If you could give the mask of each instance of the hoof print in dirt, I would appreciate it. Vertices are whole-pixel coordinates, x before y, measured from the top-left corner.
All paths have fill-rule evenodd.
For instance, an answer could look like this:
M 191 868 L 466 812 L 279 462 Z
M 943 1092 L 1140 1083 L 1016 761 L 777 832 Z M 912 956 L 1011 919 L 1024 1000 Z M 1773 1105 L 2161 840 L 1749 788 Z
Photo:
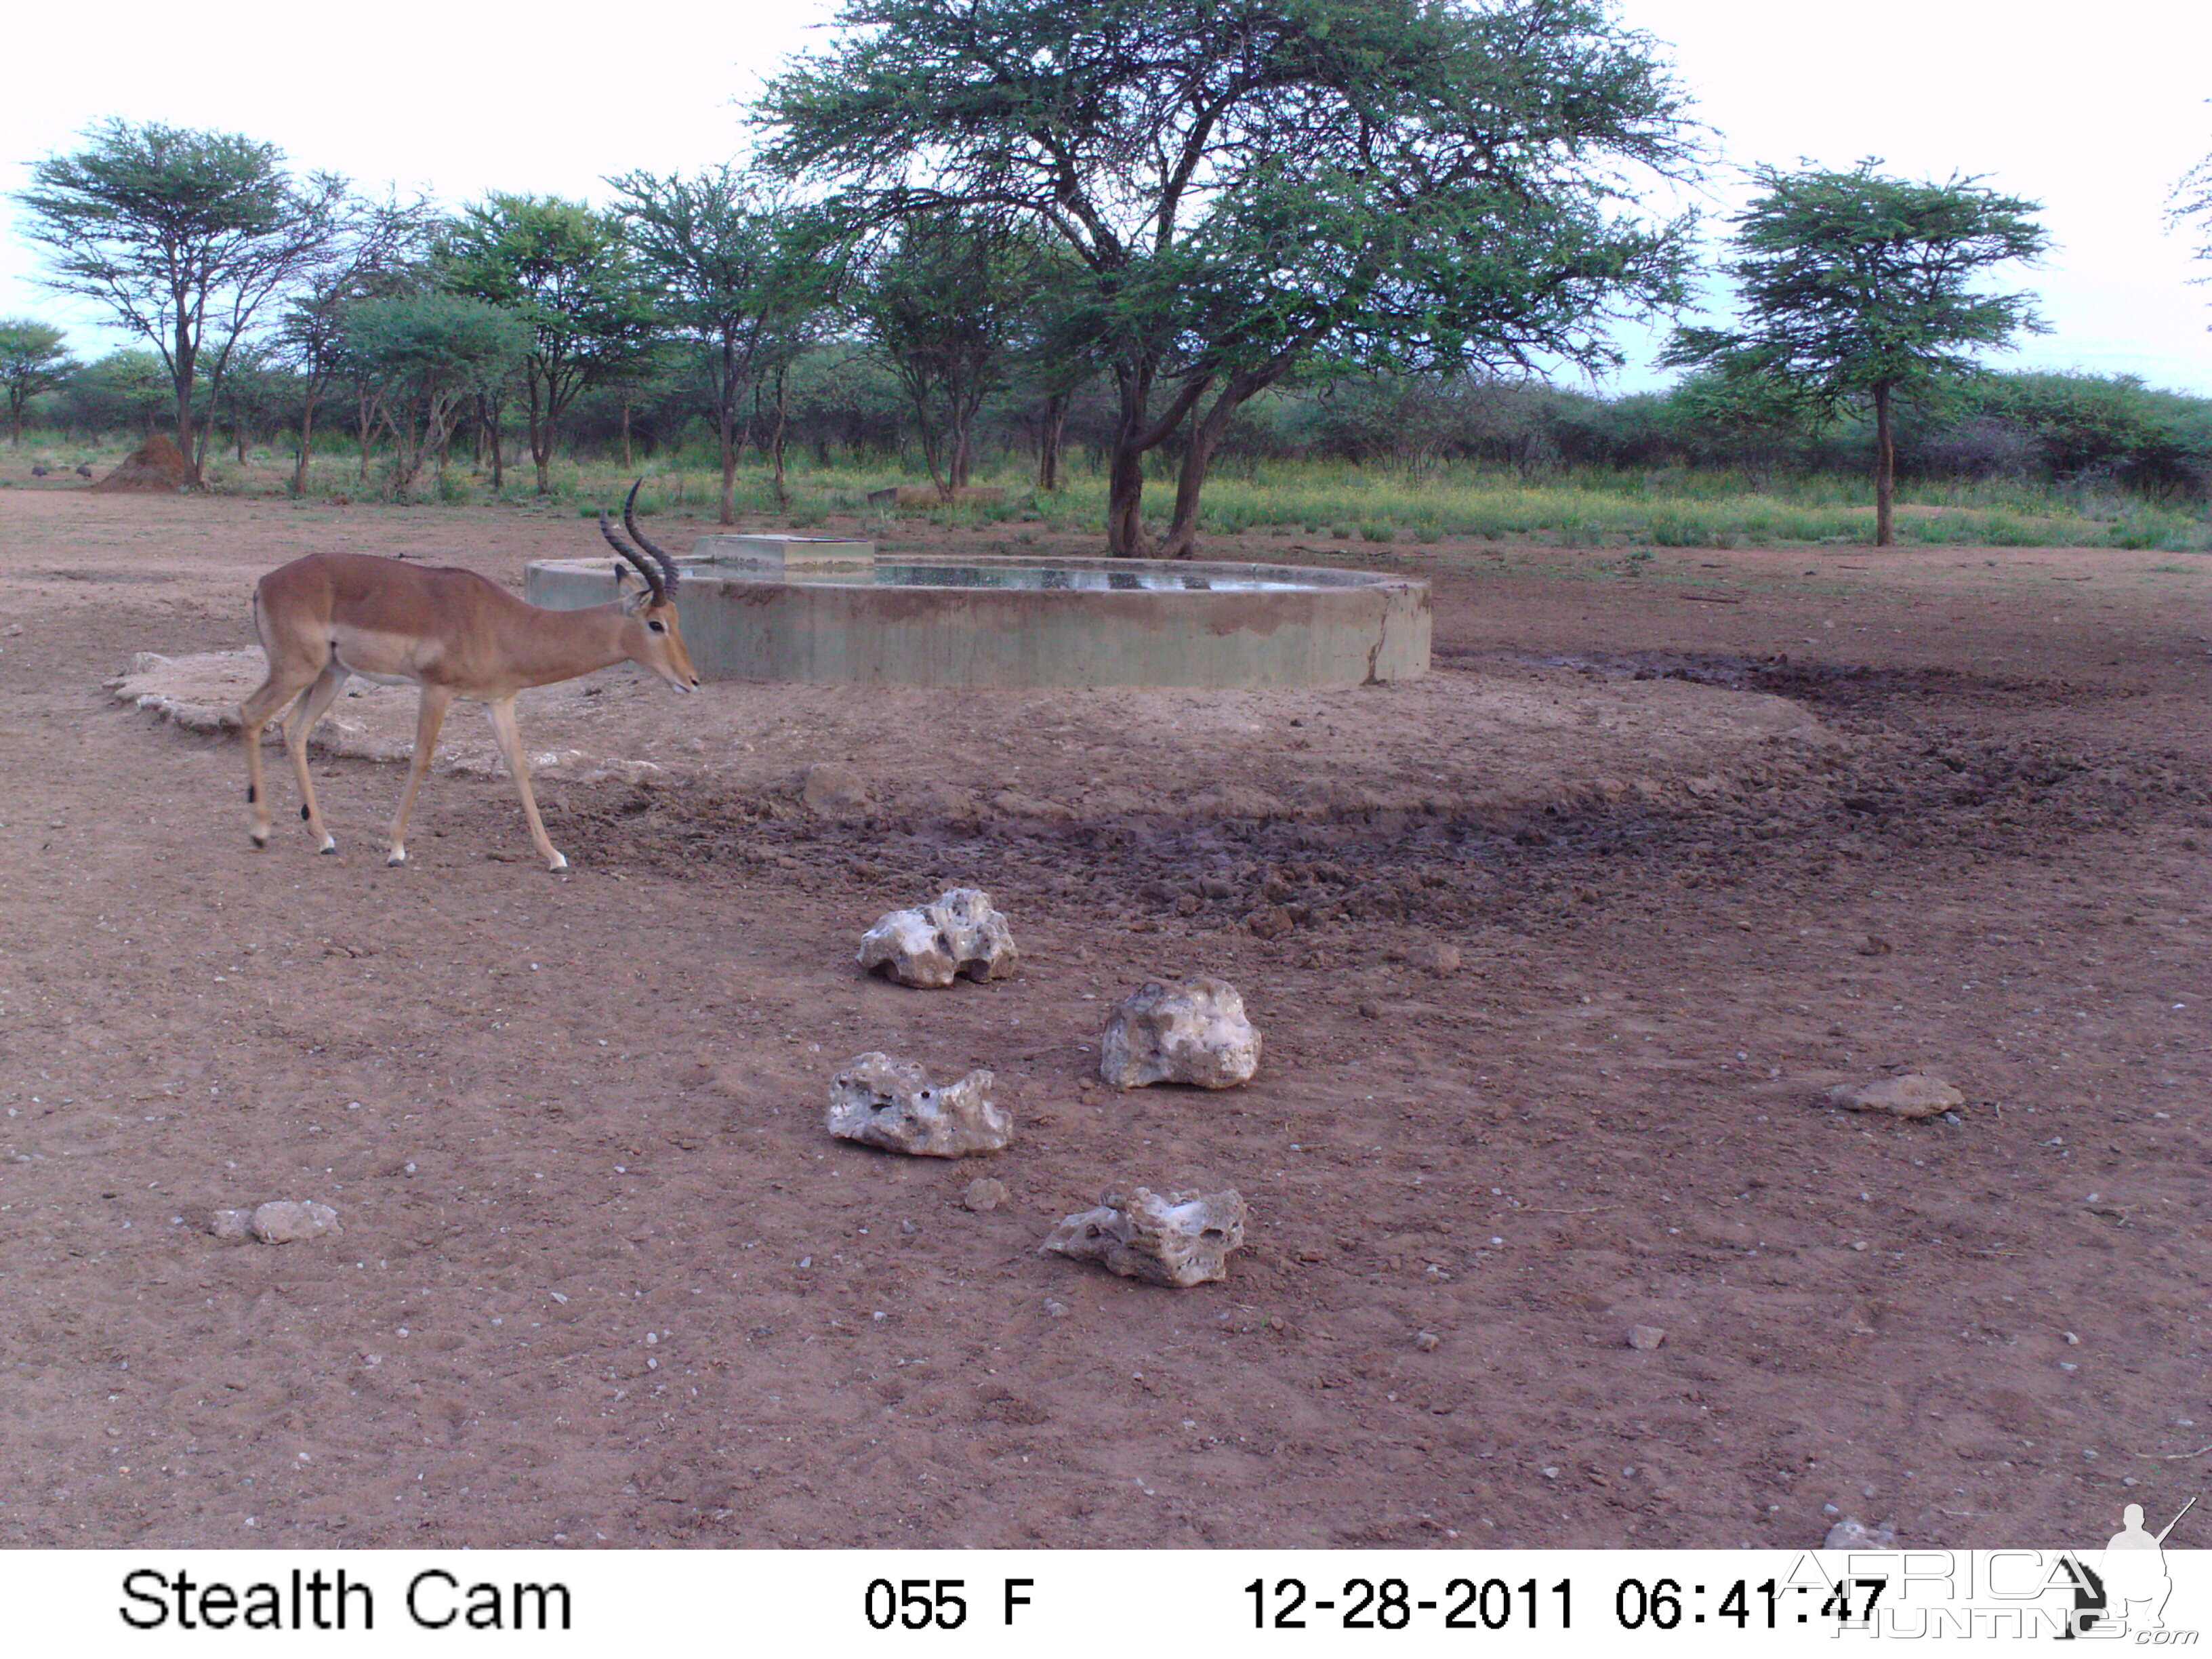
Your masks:
M 989 1100 L 994 1074 L 977 1069 L 949 1086 L 934 1086 L 920 1064 L 872 1051 L 852 1060 L 832 1079 L 825 1126 L 831 1135 L 886 1150 L 919 1156 L 956 1158 L 1000 1151 L 1012 1141 L 1012 1121 Z
M 268 1245 L 306 1241 L 340 1230 L 334 1208 L 319 1201 L 273 1200 L 250 1209 L 218 1210 L 212 1213 L 210 1230 L 217 1238 L 239 1242 L 252 1239 Z
M 1100 1072 L 1106 1082 L 1126 1090 L 1164 1082 L 1187 1084 L 1209 1089 L 1224 1089 L 1245 1083 L 1257 1072 L 1261 1036 L 1247 1018 L 1240 994 L 1231 985 L 1210 976 L 1200 976 L 1179 988 L 1148 983 L 1121 1002 L 1104 1029 Z
M 1923 1119 L 1942 1114 L 1964 1103 L 1963 1092 L 1939 1079 L 1919 1073 L 1910 1073 L 1862 1085 L 1838 1085 L 1827 1091 L 1826 1098 L 1832 1104 L 1854 1111 L 1883 1113 L 1907 1119 Z
M 923 988 L 942 988 L 963 975 L 980 982 L 1012 976 L 1018 966 L 1018 955 L 1004 916 L 995 910 L 987 891 L 954 888 L 923 908 L 886 913 L 862 938 L 858 961 L 863 973 L 879 971 L 900 983 Z
M 1139 1187 L 1126 1198 L 1117 1192 L 1105 1194 L 1100 1207 L 1066 1217 L 1040 1248 L 1040 1251 L 1096 1262 L 1118 1275 L 1175 1287 L 1188 1287 L 1227 1277 L 1227 1255 L 1243 1245 L 1246 1203 L 1235 1189 L 1209 1194 L 1185 1192 L 1162 1197 Z

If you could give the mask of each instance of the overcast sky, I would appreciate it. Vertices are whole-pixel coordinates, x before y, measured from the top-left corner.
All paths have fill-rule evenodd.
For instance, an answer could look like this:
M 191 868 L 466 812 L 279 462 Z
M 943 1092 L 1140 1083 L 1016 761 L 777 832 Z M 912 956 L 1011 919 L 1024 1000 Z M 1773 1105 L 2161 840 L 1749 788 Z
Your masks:
M 1871 155 L 1905 178 L 1983 174 L 1989 187 L 2041 202 L 2055 247 L 2041 268 L 2020 273 L 2053 329 L 1996 363 L 2138 374 L 2153 384 L 2212 396 L 2212 288 L 2190 283 L 2212 272 L 2160 219 L 2169 189 L 2212 143 L 2212 7 L 2201 0 L 2116 0 L 2062 8 L 2045 0 L 1860 0 L 1841 6 L 1784 7 L 1768 0 L 1624 0 L 1626 19 L 1665 44 L 1729 163 L 1844 166 Z M 740 107 L 751 90 L 832 14 L 823 0 L 666 0 L 640 13 L 565 5 L 456 6 L 448 0 L 386 0 L 370 9 L 234 0 L 211 9 L 114 0 L 70 25 L 52 12 L 34 39 L 21 21 L 9 27 L 10 84 L 0 104 L 0 191 L 23 189 L 30 165 L 107 116 L 234 131 L 280 146 L 295 164 L 427 191 L 450 206 L 496 190 L 604 198 L 605 173 L 689 169 L 740 155 L 749 141 Z M 0 314 L 33 314 L 67 326 L 81 356 L 119 344 L 89 307 L 46 293 L 12 201 L 0 203 Z M 1650 368 L 1653 337 L 1632 337 L 1622 388 L 1640 390 L 1672 378 Z M 1727 167 L 1708 185 L 1704 207 L 1724 216 L 1746 193 Z

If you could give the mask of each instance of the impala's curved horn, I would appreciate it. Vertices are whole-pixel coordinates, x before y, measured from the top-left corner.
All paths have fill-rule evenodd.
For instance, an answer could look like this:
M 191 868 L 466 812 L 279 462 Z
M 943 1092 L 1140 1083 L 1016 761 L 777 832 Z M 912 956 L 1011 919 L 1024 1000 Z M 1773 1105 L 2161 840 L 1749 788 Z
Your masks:
M 611 526 L 607 511 L 602 507 L 599 515 L 599 527 L 603 536 L 618 555 L 637 568 L 652 593 L 654 604 L 666 604 L 667 592 L 659 572 L 636 550 L 623 541 Z M 620 586 L 618 568 L 617 587 Z
M 680 572 L 673 559 L 648 539 L 636 524 L 634 512 L 635 501 L 643 482 L 641 477 L 635 482 L 625 501 L 623 520 L 629 536 L 657 562 L 660 568 L 663 578 L 659 596 L 660 602 L 666 603 L 679 582 Z

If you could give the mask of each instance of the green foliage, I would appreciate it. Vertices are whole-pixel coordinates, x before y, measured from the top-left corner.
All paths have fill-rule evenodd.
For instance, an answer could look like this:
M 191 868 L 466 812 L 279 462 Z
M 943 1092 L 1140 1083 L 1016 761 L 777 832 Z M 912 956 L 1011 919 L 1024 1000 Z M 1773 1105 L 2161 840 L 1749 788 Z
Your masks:
M 685 358 L 690 376 L 707 389 L 708 412 L 717 432 L 722 476 L 721 522 L 733 522 L 735 466 L 742 439 L 744 400 L 772 378 L 779 411 L 787 410 L 789 371 L 814 337 L 834 284 L 837 265 L 829 223 L 724 166 L 688 178 L 637 172 L 609 180 L 622 196 L 615 210 L 626 234 L 659 285 L 656 303 L 665 320 L 698 348 Z M 781 448 L 782 421 L 779 420 L 774 441 Z
M 1030 235 L 991 214 L 942 210 L 907 218 L 869 259 L 846 294 L 845 304 L 864 335 L 894 369 L 915 411 L 930 476 L 945 492 L 966 485 L 974 461 L 974 425 L 986 398 L 1006 384 L 1036 308 L 1054 276 L 1052 262 Z
M 1961 390 L 1950 412 L 1953 418 L 1917 446 L 1923 460 L 1966 471 L 2014 471 L 2082 483 L 2103 481 L 2124 483 L 2165 500 L 2182 492 L 2200 492 L 2212 477 L 2212 401 L 2148 388 L 2136 377 L 2043 373 L 1981 377 Z
M 2004 345 L 2019 331 L 2040 329 L 2027 295 L 1974 292 L 1969 285 L 1991 266 L 2038 258 L 2049 239 L 2029 218 L 2039 204 L 1979 189 L 1971 178 L 1924 185 L 1881 177 L 1869 159 L 1849 173 L 1814 170 L 1792 174 L 1762 167 L 1753 174 L 1765 192 L 1735 219 L 1737 257 L 1722 268 L 1739 283 L 1746 322 L 1741 331 L 1679 330 L 1662 361 L 1677 366 L 1712 367 L 1728 377 L 1764 380 L 1781 396 L 1808 398 L 1824 410 L 1869 401 L 1878 389 L 1915 392 L 1975 369 L 1979 349 Z
M 155 353 L 142 350 L 122 350 L 109 354 L 77 370 L 62 389 L 58 398 L 68 422 L 88 434 L 122 431 L 146 433 L 170 401 L 172 391 L 164 364 Z
M 438 239 L 437 255 L 443 287 L 455 294 L 483 301 L 522 318 L 534 335 L 522 368 L 530 444 L 541 492 L 549 490 L 552 451 L 562 417 L 581 391 L 635 371 L 653 344 L 659 328 L 647 278 L 623 239 L 620 221 L 557 197 L 495 194 L 447 224 Z
M 4 388 L 14 447 L 21 447 L 24 413 L 30 399 L 64 384 L 80 366 L 64 347 L 64 331 L 31 319 L 0 317 L 0 388 Z
M 1537 352 L 1610 362 L 1601 325 L 1608 313 L 1672 301 L 1680 291 L 1683 227 L 1645 228 L 1623 211 L 1623 168 L 1679 167 L 1687 158 L 1679 95 L 1644 38 L 1622 30 L 1594 0 L 1505 0 L 1485 9 L 1423 0 L 1081 0 L 1046 7 L 1024 0 L 848 0 L 839 41 L 773 83 L 764 101 L 770 166 L 840 185 L 846 210 L 874 223 L 946 207 L 991 207 L 1027 218 L 1068 246 L 1089 279 L 1067 315 L 1071 331 L 1111 368 L 1118 395 L 1109 544 L 1130 552 L 1141 537 L 1142 457 L 1190 422 L 1175 537 L 1187 539 L 1207 459 L 1239 406 L 1309 357 L 1399 368 L 1527 361 Z
M 193 420 L 195 384 L 203 371 L 217 386 L 261 307 L 325 256 L 349 194 L 336 175 L 314 173 L 298 182 L 284 171 L 282 151 L 238 135 L 111 118 L 87 132 L 88 147 L 74 155 L 49 156 L 32 167 L 33 186 L 15 198 L 26 210 L 27 237 L 48 252 L 51 288 L 100 301 L 160 353 L 173 387 L 179 437 L 197 467 L 204 455 L 207 430 Z
M 534 342 L 531 325 L 513 313 L 468 296 L 434 294 L 359 301 L 343 314 L 339 347 L 342 358 L 369 396 L 393 442 L 393 490 L 404 499 L 410 494 L 423 459 L 433 452 L 442 454 L 468 403 L 503 383 L 526 359 Z
M 2194 220 L 2195 233 L 2200 239 L 2194 251 L 2195 258 L 2212 264 L 2212 155 L 2206 155 L 2177 182 L 2170 195 L 2167 218 L 2170 228 L 2178 229 Z M 2196 280 L 2212 283 L 2212 274 Z

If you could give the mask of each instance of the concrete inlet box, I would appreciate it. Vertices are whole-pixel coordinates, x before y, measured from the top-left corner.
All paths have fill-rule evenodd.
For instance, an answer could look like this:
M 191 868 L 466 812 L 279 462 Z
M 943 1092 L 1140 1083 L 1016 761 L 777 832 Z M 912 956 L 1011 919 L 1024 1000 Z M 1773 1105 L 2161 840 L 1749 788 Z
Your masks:
M 811 538 L 777 534 L 714 534 L 696 539 L 690 557 L 716 565 L 735 567 L 771 580 L 787 573 L 813 577 L 872 568 L 876 556 L 873 542 Z

